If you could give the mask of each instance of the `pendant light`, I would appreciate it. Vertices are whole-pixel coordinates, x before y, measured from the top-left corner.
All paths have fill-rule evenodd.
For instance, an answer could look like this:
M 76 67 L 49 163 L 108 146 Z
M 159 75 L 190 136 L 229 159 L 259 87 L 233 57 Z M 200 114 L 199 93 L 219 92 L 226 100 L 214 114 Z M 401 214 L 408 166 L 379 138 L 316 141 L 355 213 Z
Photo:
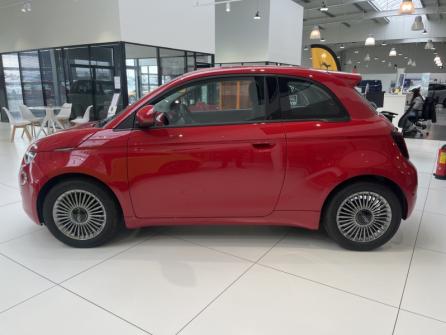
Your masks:
M 359 50 L 355 50 L 354 53 L 357 54 L 359 53 Z
M 441 60 L 441 59 L 438 55 L 434 58 L 434 62 L 442 61 Z
M 328 7 L 326 5 L 324 1 L 323 0 L 322 5 L 319 10 L 322 12 L 326 12 L 328 11 Z
M 352 60 L 350 59 L 348 59 L 346 63 L 346 64 L 351 65 L 352 64 Z
M 368 46 L 374 46 L 375 44 L 375 39 L 373 35 L 371 34 L 369 34 L 369 35 L 365 41 L 365 45 Z
M 386 46 L 387 44 L 384 40 L 381 44 L 382 46 Z
M 412 65 L 412 60 L 410 57 L 407 63 L 408 66 Z
M 343 45 L 342 43 L 340 46 L 340 49 L 344 49 L 345 47 L 344 43 Z
M 412 25 L 411 30 L 414 31 L 419 31 L 424 29 L 424 25 L 421 16 L 416 16 Z
M 389 56 L 392 57 L 398 56 L 397 55 L 397 53 L 395 48 L 391 48 L 390 53 L 389 51 Z
M 313 29 L 310 34 L 310 39 L 313 40 L 317 40 L 321 38 L 321 34 L 320 31 L 319 26 L 315 25 Z
M 325 42 L 326 41 L 325 38 L 321 36 L 320 41 L 321 42 Z
M 432 40 L 428 40 L 425 45 L 424 49 L 427 50 L 432 50 L 434 47 Z
M 399 12 L 399 14 L 412 14 L 415 12 L 415 8 L 413 3 L 412 0 L 403 0 L 400 5 Z
M 369 62 L 371 59 L 370 55 L 367 53 L 364 59 L 364 61 Z
M 307 51 L 308 50 L 308 46 L 306 44 L 304 47 L 304 51 Z
M 253 19 L 258 20 L 262 19 L 261 18 L 259 11 L 260 10 L 257 10 L 255 16 L 254 15 Z
M 231 6 L 230 2 L 227 2 L 226 5 L 225 11 L 228 12 L 232 11 L 231 10 Z
M 422 33 L 422 34 L 426 34 L 424 35 L 428 34 L 428 32 L 425 28 Z
M 417 61 L 413 60 L 411 65 L 413 66 L 411 67 L 416 67 L 416 62 Z

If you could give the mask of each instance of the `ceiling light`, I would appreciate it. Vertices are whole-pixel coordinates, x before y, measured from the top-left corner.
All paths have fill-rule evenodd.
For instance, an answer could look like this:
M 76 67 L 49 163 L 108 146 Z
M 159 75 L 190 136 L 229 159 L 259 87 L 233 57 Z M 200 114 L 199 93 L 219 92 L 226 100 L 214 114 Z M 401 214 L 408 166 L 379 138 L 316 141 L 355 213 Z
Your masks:
M 434 58 L 434 62 L 442 61 L 441 60 L 441 59 L 438 55 Z
M 323 42 L 327 41 L 324 39 L 326 38 L 321 37 L 320 41 Z
M 349 65 L 352 64 L 352 60 L 350 59 L 348 59 L 346 63 L 347 64 Z
M 419 31 L 424 29 L 424 25 L 421 16 L 416 16 L 412 25 L 411 30 L 414 31 Z
M 304 51 L 307 51 L 308 50 L 308 46 L 306 44 L 304 47 Z
M 385 60 L 383 58 L 382 63 L 385 63 Z
M 369 54 L 367 53 L 364 59 L 364 61 L 368 61 L 367 62 L 371 60 L 371 58 Z
M 227 2 L 226 5 L 226 10 L 225 8 L 226 12 L 230 12 L 231 11 L 231 7 L 230 2 Z
M 344 43 L 343 45 L 342 43 L 340 46 L 340 49 L 344 49 L 345 47 Z
M 21 7 L 21 12 L 25 13 L 30 12 L 31 12 L 32 8 L 31 6 L 31 2 L 29 0 L 28 2 L 24 2 L 22 8 Z
M 310 34 L 310 39 L 313 40 L 321 39 L 321 35 L 319 27 L 316 24 Z
M 390 61 L 388 64 L 388 67 L 391 67 L 392 65 L 392 63 Z
M 402 53 L 398 53 L 398 56 L 402 56 L 403 54 Z
M 255 16 L 254 15 L 253 19 L 258 20 L 262 19 L 261 18 L 259 11 L 260 10 L 257 10 Z
M 405 56 L 404 59 L 408 59 L 408 56 Z
M 397 56 L 397 53 L 395 48 L 391 48 L 390 53 L 389 51 L 389 56 L 392 57 Z
M 387 44 L 384 40 L 381 44 L 382 46 L 386 46 Z
M 379 60 L 379 58 L 378 57 L 374 57 L 374 60 Z
M 326 12 L 328 11 L 328 7 L 326 6 L 325 2 L 322 2 L 322 5 L 320 9 L 318 9 L 322 12 Z
M 369 34 L 369 35 L 365 41 L 365 45 L 368 46 L 374 46 L 375 44 L 375 39 L 373 35 L 371 34 Z
M 428 40 L 425 45 L 424 48 L 426 50 L 432 50 L 434 47 L 432 40 Z
M 427 34 L 428 32 L 425 28 L 422 33 L 423 34 Z
M 410 0 L 403 0 L 400 5 L 399 12 L 399 14 L 412 14 L 415 12 L 415 8 L 413 2 Z
M 357 54 L 359 53 L 359 50 L 355 50 L 354 53 Z
M 411 67 L 414 67 L 416 66 L 416 62 L 414 59 L 411 65 L 413 66 Z
M 410 65 L 408 66 L 412 65 L 412 60 L 410 57 L 407 63 L 407 65 Z
M 357 61 L 357 64 L 360 64 L 360 61 Z

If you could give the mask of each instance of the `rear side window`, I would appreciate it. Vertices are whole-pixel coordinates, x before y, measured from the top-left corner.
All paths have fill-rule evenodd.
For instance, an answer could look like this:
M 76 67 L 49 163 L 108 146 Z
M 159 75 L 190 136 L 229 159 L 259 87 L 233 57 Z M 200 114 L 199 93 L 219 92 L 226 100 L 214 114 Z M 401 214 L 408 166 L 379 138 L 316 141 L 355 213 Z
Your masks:
M 334 120 L 345 119 L 346 115 L 344 109 L 331 93 L 326 89 L 312 82 L 301 79 L 287 78 L 279 78 L 280 105 L 281 111 L 281 119 L 286 120 Z

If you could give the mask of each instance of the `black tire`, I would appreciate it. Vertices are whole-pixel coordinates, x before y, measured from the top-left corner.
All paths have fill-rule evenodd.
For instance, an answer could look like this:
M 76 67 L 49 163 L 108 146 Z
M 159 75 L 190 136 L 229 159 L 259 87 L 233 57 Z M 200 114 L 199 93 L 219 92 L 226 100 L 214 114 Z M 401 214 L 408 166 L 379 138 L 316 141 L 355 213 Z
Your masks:
M 55 185 L 50 189 L 45 198 L 43 204 L 43 219 L 50 232 L 59 240 L 64 243 L 71 246 L 81 248 L 87 248 L 99 246 L 111 240 L 117 232 L 122 218 L 120 212 L 118 205 L 112 195 L 110 195 L 109 191 L 99 184 L 91 181 L 80 179 L 69 179 Z M 73 238 L 62 231 L 56 223 L 54 218 L 53 211 L 55 204 L 68 193 L 80 191 L 83 194 L 92 195 L 95 200 L 99 201 L 105 214 L 101 220 L 101 227 L 94 232 L 94 230 L 88 231 L 90 236 L 82 236 L 82 239 Z M 84 223 L 90 221 L 88 214 L 84 219 Z M 69 217 L 73 217 L 72 210 L 69 215 Z M 86 228 L 84 231 L 87 232 Z
M 359 251 L 368 251 L 380 247 L 389 241 L 398 230 L 402 217 L 402 211 L 401 204 L 397 196 L 390 188 L 380 184 L 371 182 L 358 182 L 349 185 L 341 189 L 334 194 L 325 208 L 322 219 L 322 224 L 330 237 L 341 246 L 347 249 Z M 385 218 L 381 217 L 382 222 L 387 222 L 387 228 L 379 229 L 375 227 L 375 232 L 371 235 L 372 229 L 365 233 L 362 241 L 353 240 L 356 236 L 352 237 L 349 232 L 342 233 L 338 225 L 338 210 L 340 215 L 345 214 L 340 208 L 342 204 L 342 209 L 355 213 L 356 209 L 352 210 L 343 205 L 344 201 L 348 203 L 347 199 L 351 199 L 352 195 L 365 194 L 361 192 L 366 192 L 374 197 L 373 199 L 381 199 L 383 206 L 375 208 L 382 213 L 386 213 Z M 355 218 L 354 222 L 359 225 L 356 227 L 369 227 L 377 222 L 372 214 L 365 213 L 358 214 L 348 214 Z M 349 220 L 344 217 L 339 217 L 340 225 L 345 225 L 343 230 L 355 229 L 352 224 L 341 220 Z M 345 234 L 351 236 L 348 239 Z M 369 238 L 364 237 L 367 233 Z

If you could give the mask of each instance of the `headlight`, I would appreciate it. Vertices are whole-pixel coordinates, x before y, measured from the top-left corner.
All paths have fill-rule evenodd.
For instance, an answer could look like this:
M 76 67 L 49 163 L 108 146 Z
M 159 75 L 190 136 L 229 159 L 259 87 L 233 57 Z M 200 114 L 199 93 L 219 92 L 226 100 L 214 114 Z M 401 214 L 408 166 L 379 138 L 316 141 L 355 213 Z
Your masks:
M 31 145 L 27 150 L 24 155 L 24 163 L 27 165 L 29 165 L 34 159 L 37 153 L 35 150 L 37 149 L 35 145 Z

